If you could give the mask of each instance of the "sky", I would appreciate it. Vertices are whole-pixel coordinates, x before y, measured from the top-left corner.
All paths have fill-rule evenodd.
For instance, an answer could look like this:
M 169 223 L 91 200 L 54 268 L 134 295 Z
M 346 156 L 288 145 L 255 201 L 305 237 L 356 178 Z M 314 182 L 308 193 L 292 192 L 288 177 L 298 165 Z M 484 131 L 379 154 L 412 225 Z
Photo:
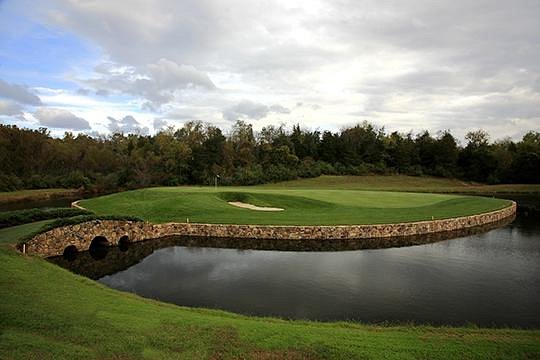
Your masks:
M 151 134 L 169 126 L 180 127 L 187 121 L 200 120 L 227 130 L 239 119 L 251 123 L 256 131 L 267 125 L 301 125 L 304 129 L 337 131 L 365 120 L 389 131 L 411 132 L 449 130 L 461 140 L 468 131 L 485 129 L 494 140 L 509 137 L 518 141 L 528 130 L 540 131 L 540 0 L 450 0 L 341 0 L 337 1 L 221 0 L 118 0 L 112 1 L 84 0 L 0 0 L 0 123 L 30 128 L 48 127 L 56 137 L 68 131 L 93 135 L 117 132 Z

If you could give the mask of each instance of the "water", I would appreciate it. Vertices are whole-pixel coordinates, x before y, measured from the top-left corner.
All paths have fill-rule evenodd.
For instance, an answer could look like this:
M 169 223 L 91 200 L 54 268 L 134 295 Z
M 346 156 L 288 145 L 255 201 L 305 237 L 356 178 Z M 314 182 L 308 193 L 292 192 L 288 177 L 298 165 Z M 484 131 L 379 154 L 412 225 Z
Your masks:
M 70 207 L 72 202 L 81 199 L 81 197 L 54 197 L 49 199 L 33 200 L 27 200 L 14 202 L 4 203 L 0 204 L 0 212 L 5 211 L 10 211 L 27 209 L 38 208 L 66 207 Z
M 346 320 L 366 322 L 406 322 L 453 325 L 476 324 L 480 326 L 503 326 L 533 328 L 540 328 L 540 222 L 538 217 L 521 215 L 512 224 L 484 233 L 418 246 L 373 250 L 307 252 L 303 251 L 247 250 L 178 246 L 179 240 L 149 241 L 132 245 L 126 252 L 112 247 L 103 260 L 92 260 L 87 253 L 80 253 L 78 260 L 69 264 L 64 260 L 64 266 L 74 266 L 76 272 L 83 273 L 113 288 L 180 305 L 221 309 L 245 314 L 326 321 Z

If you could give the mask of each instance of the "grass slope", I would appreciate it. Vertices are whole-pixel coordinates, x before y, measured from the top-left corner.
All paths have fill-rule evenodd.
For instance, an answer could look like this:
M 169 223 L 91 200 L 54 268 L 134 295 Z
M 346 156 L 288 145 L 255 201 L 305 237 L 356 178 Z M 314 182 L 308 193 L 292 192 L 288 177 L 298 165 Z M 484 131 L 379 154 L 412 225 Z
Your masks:
M 507 184 L 489 185 L 478 183 L 461 181 L 457 179 L 441 178 L 424 176 L 422 177 L 417 177 L 402 175 L 395 175 L 383 176 L 379 175 L 359 176 L 325 176 L 314 178 L 309 178 L 282 182 L 274 184 L 265 184 L 257 187 L 276 189 L 281 188 L 292 189 L 316 189 L 320 188 L 331 189 L 358 190 L 375 190 L 421 192 L 446 193 L 469 193 L 474 194 L 479 193 L 483 194 L 516 193 L 526 194 L 531 193 L 540 193 L 540 184 Z
M 107 288 L 93 281 L 73 274 L 39 258 L 24 256 L 15 251 L 12 246 L 18 238 L 39 229 L 47 221 L 0 229 L 0 359 L 93 359 L 97 358 L 118 359 L 442 359 L 525 359 L 540 358 L 540 330 L 457 328 L 418 326 L 381 326 L 341 323 L 304 322 L 242 316 L 220 311 L 185 308 L 157 302 Z
M 510 204 L 507 200 L 479 197 L 438 194 L 350 190 L 316 189 L 306 188 L 288 189 L 278 187 L 226 187 L 215 190 L 210 187 L 181 187 L 153 188 L 124 192 L 81 201 L 80 205 L 99 214 L 123 214 L 136 216 L 152 222 L 184 222 L 188 218 L 190 222 L 205 223 L 266 224 L 285 225 L 333 225 L 395 223 L 447 218 L 481 213 L 502 208 Z M 227 201 L 237 200 L 256 205 L 284 208 L 282 212 L 261 212 L 230 206 Z

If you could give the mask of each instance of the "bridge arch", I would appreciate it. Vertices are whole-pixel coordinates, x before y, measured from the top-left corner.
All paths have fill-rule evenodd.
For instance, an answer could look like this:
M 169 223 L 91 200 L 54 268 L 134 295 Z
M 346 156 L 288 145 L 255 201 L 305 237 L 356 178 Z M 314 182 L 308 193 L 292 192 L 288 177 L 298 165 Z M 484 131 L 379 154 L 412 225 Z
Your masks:
M 130 240 L 128 235 L 122 235 L 118 241 L 118 248 L 123 252 L 127 251 L 129 247 L 130 244 Z
M 103 258 L 107 255 L 109 248 L 109 242 L 106 237 L 102 236 L 97 236 L 95 237 L 94 237 L 90 244 L 89 248 L 90 256 L 96 260 L 104 259 Z
M 64 249 L 62 257 L 66 260 L 71 261 L 75 260 L 78 254 L 78 250 L 76 246 L 74 245 L 69 245 Z

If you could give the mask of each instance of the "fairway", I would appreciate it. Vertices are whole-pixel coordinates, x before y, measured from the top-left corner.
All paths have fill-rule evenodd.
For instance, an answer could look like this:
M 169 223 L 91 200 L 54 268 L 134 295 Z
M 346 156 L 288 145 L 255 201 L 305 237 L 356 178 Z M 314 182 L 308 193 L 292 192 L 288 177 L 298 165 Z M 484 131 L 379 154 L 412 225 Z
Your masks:
M 179 222 L 237 224 L 285 225 L 341 225 L 397 223 L 450 218 L 478 214 L 500 209 L 511 204 L 506 200 L 482 197 L 440 194 L 350 190 L 306 189 L 285 189 L 261 187 L 225 187 L 217 189 L 210 187 L 159 187 L 124 192 L 81 201 L 80 205 L 99 214 L 133 215 L 154 223 Z M 273 212 L 265 212 L 231 206 L 228 201 L 237 201 L 263 207 L 281 208 L 285 211 Z

